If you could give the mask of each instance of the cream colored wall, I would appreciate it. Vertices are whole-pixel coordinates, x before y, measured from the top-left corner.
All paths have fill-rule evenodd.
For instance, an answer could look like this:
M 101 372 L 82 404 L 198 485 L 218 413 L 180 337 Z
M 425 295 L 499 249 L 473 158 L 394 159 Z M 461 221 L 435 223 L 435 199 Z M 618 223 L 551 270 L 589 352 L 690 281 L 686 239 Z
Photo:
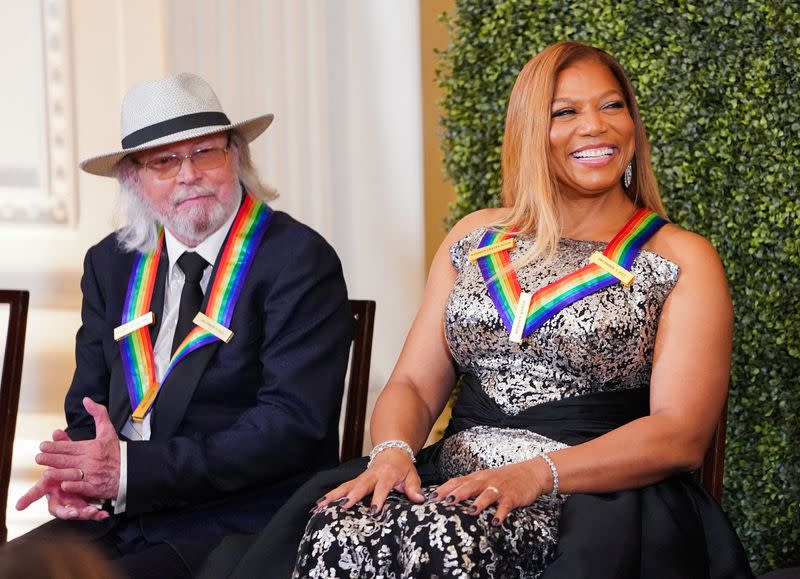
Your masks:
M 39 440 L 48 438 L 54 427 L 63 426 L 63 398 L 74 368 L 74 336 L 80 324 L 80 279 L 83 257 L 88 247 L 111 231 L 115 189 L 113 181 L 75 172 L 66 193 L 75 210 L 68 223 L 0 223 L 0 287 L 29 289 L 31 297 L 16 440 L 9 501 L 12 505 L 37 474 L 33 461 Z M 68 2 L 64 0 L 39 0 L 42 10 L 63 15 L 63 34 L 52 39 L 60 59 L 58 67 L 49 71 L 32 69 L 30 74 L 42 74 L 47 81 L 60 80 L 69 83 L 69 90 L 59 105 L 63 118 L 56 118 L 51 125 L 64 123 L 69 127 L 65 151 L 60 152 L 75 161 L 113 148 L 119 144 L 119 102 L 128 86 L 138 79 L 161 76 L 165 71 L 163 9 L 161 0 L 84 0 Z M 9 536 L 13 537 L 47 518 L 45 505 L 40 502 L 21 514 L 9 509 Z M 21 27 L 30 22 L 20 18 L 22 6 L 38 0 L 6 0 L 0 7 L 1 17 L 18 21 Z M 21 125 L 6 127 L 6 135 L 22 134 L 31 128 Z M 47 29 L 43 35 L 45 44 L 56 31 Z M 17 58 L 12 54 L 3 54 L 4 59 Z
M 112 215 L 116 189 L 113 180 L 99 178 L 76 171 L 72 196 L 78 209 L 73 224 L 64 225 L 0 224 L 0 240 L 4 247 L 17 247 L 19 251 L 3 252 L 0 262 L 2 270 L 1 286 L 25 288 L 31 290 L 31 305 L 20 408 L 21 412 L 59 412 L 61 396 L 74 365 L 72 337 L 79 324 L 78 311 L 80 304 L 79 282 L 83 257 L 87 248 L 112 230 Z M 163 33 L 160 19 L 144 18 L 143 14 L 160 16 L 160 2 L 153 0 L 132 1 L 82 0 L 68 3 L 69 38 L 63 39 L 71 44 L 71 57 L 62 73 L 72 78 L 72 112 L 70 123 L 73 128 L 75 161 L 105 151 L 119 144 L 119 104 L 122 94 L 133 81 L 145 75 L 162 75 L 164 70 Z M 151 39 L 138 46 L 133 42 L 134 36 L 140 43 L 143 38 Z M 26 127 L 12 127 L 9 132 L 24 131 Z

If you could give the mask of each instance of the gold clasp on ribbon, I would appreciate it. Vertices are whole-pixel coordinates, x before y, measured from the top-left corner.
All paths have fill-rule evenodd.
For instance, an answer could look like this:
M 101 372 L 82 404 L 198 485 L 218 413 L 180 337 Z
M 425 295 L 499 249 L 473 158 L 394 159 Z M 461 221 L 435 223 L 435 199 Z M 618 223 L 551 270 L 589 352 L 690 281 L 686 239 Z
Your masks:
M 497 243 L 473 250 L 468 253 L 468 258 L 471 263 L 475 263 L 477 259 L 495 253 L 513 248 L 515 244 L 515 239 L 512 237 Z
M 115 341 L 119 341 L 130 334 L 141 328 L 145 327 L 154 323 L 155 319 L 153 312 L 150 311 L 126 323 L 119 326 L 114 329 L 114 337 Z
M 208 316 L 199 311 L 193 320 L 193 323 L 209 332 L 224 342 L 229 343 L 234 334 L 231 330 L 223 326 Z
M 134 422 L 142 422 L 153 403 L 156 395 L 160 389 L 160 385 L 157 381 L 149 388 L 131 416 Z
M 517 343 L 521 343 L 526 324 L 532 298 L 532 294 L 527 292 L 521 292 L 515 311 L 514 319 L 509 338 L 511 342 Z
M 595 251 L 590 257 L 590 261 L 612 275 L 618 278 L 621 282 L 623 286 L 627 287 L 631 285 L 635 278 L 635 275 L 622 267 L 617 263 L 598 251 Z

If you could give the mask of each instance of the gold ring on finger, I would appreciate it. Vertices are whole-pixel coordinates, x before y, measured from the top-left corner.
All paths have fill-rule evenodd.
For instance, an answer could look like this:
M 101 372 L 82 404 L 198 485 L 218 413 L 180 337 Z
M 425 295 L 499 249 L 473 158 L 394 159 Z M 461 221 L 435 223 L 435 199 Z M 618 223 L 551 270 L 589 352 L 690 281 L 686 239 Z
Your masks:
M 494 494 L 498 496 L 500 495 L 500 491 L 494 486 L 487 486 L 485 490 L 493 492 Z

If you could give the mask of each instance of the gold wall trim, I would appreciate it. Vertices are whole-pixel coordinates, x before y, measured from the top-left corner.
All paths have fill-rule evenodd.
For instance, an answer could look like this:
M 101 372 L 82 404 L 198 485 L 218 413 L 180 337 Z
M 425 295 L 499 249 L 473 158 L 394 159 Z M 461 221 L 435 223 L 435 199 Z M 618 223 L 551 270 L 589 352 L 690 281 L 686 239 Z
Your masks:
M 452 186 L 444 177 L 440 139 L 439 118 L 442 112 L 437 103 L 441 97 L 441 90 L 436 86 L 435 75 L 437 57 L 435 50 L 445 50 L 449 41 L 445 25 L 439 21 L 440 14 L 454 11 L 454 0 L 419 0 L 420 12 L 421 61 L 423 112 L 424 182 L 425 257 L 428 268 L 435 253 L 446 234 L 443 221 L 448 211 L 448 204 L 455 200 L 455 193 Z

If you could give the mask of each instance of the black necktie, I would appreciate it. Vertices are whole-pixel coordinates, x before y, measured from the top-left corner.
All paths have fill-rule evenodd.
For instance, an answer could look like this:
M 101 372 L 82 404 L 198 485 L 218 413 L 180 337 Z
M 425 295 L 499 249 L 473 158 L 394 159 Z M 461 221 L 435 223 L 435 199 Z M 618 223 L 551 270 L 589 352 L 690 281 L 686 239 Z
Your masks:
M 185 282 L 182 290 L 179 309 L 179 314 L 172 345 L 173 353 L 194 326 L 193 319 L 200 310 L 203 298 L 203 292 L 200 283 L 204 270 L 209 263 L 197 253 L 187 251 L 182 254 L 176 263 L 183 272 L 185 277 Z

